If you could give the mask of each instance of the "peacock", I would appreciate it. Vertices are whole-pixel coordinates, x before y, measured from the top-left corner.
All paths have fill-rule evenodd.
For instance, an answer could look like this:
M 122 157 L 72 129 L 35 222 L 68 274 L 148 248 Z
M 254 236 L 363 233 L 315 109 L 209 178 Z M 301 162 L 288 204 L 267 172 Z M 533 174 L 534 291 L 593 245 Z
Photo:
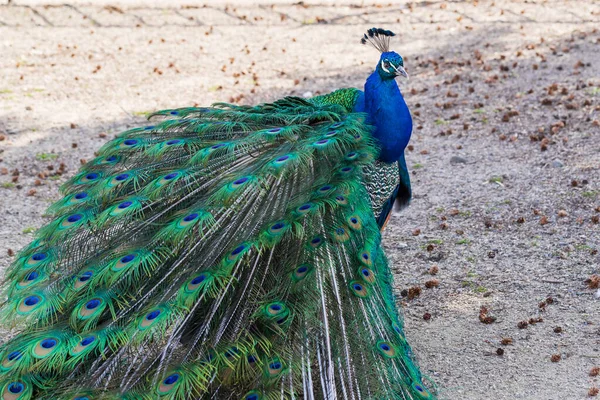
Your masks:
M 12 337 L 0 346 L 0 395 L 3 400 L 52 399 L 110 399 L 133 400 L 158 399 L 433 399 L 434 391 L 417 366 L 405 336 L 392 289 L 392 277 L 381 243 L 381 233 L 393 209 L 408 205 L 412 192 L 404 152 L 412 132 L 412 117 L 394 78 L 408 78 L 402 57 L 388 48 L 394 32 L 372 27 L 360 40 L 381 52 L 378 64 L 361 89 L 342 89 L 309 99 L 290 97 L 255 106 L 224 104 L 157 111 L 149 117 L 150 125 L 127 130 L 102 146 L 97 155 L 61 187 L 64 197 L 49 207 L 50 222 L 38 230 L 33 241 L 22 249 L 4 275 L 0 321 Z

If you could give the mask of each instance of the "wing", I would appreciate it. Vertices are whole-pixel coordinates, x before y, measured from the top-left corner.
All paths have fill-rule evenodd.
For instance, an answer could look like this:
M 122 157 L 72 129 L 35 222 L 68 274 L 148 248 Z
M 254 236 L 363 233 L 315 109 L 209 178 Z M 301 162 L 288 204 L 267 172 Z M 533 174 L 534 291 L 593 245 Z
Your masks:
M 53 399 L 71 398 L 174 399 L 201 398 L 238 399 L 289 398 L 426 398 L 430 396 L 412 362 L 391 291 L 391 278 L 380 243 L 379 231 L 363 184 L 362 167 L 372 162 L 377 154 L 363 116 L 336 105 L 314 105 L 299 98 L 286 98 L 274 103 L 251 107 L 225 105 L 160 111 L 153 116 L 154 125 L 128 130 L 101 148 L 98 156 L 61 188 L 65 196 L 48 209 L 54 219 L 38 231 L 35 241 L 23 250 L 7 273 L 4 288 L 7 298 L 1 311 L 4 324 L 14 326 L 18 334 L 1 347 L 0 368 L 2 391 L 22 400 L 32 396 Z

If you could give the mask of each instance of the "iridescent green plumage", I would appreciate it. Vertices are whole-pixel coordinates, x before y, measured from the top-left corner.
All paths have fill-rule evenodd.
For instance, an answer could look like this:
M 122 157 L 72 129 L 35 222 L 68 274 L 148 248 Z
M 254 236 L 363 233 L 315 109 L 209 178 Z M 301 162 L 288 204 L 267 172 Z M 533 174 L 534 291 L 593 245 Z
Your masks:
M 23 250 L 6 275 L 4 286 L 8 298 L 1 313 L 5 326 L 16 325 L 17 335 L 1 347 L 0 377 L 4 390 L 20 390 L 20 398 L 64 399 L 68 398 L 171 399 L 206 398 L 257 400 L 312 396 L 321 398 L 406 399 L 431 398 L 410 355 L 391 290 L 392 279 L 380 243 L 380 235 L 366 187 L 365 169 L 373 164 L 378 152 L 363 114 L 350 112 L 360 92 L 346 89 L 308 101 L 293 97 L 254 107 L 223 105 L 162 111 L 155 114 L 156 125 L 128 130 L 101 148 L 100 153 L 61 189 L 66 196 L 48 209 L 54 219 L 39 231 L 36 241 Z

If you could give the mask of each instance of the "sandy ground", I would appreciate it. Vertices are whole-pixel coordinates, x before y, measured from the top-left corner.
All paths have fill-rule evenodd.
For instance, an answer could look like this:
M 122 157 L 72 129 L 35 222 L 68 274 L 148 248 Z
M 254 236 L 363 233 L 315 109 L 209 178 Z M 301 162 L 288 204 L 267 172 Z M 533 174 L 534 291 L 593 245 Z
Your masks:
M 32 232 L 44 222 L 43 211 L 58 195 L 57 188 L 113 134 L 142 122 L 146 111 L 227 100 L 250 104 L 290 95 L 319 94 L 341 87 L 360 87 L 378 58 L 374 50 L 357 45 L 362 32 L 372 26 L 381 26 L 399 33 L 393 48 L 404 56 L 412 80 L 401 87 L 414 114 L 415 128 L 408 159 L 415 196 L 411 208 L 392 219 L 384 238 L 400 292 L 419 285 L 421 296 L 403 300 L 406 330 L 424 373 L 436 383 L 440 399 L 584 399 L 600 380 L 589 376 L 590 368 L 600 365 L 600 295 L 584 281 L 600 271 L 600 31 L 600 3 L 592 1 L 395 2 L 381 6 L 358 1 L 352 4 L 307 2 L 295 5 L 284 1 L 256 6 L 240 1 L 227 7 L 213 0 L 204 6 L 189 2 L 105 1 L 95 3 L 75 2 L 64 5 L 17 0 L 0 8 L 0 269 L 11 263 L 11 254 L 30 241 Z M 519 329 L 519 321 L 544 320 Z M 427 272 L 435 266 L 439 272 L 434 277 Z

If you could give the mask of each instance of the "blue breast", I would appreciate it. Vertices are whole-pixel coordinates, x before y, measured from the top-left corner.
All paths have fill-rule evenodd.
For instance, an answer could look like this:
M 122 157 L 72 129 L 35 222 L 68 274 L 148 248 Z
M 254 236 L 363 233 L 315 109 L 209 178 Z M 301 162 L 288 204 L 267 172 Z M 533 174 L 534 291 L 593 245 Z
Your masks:
M 382 80 L 376 71 L 366 80 L 364 96 L 359 97 L 354 111 L 364 112 L 368 113 L 368 122 L 376 127 L 374 134 L 380 147 L 380 153 L 379 160 L 388 163 L 396 162 L 401 158 L 410 139 L 412 131 L 412 119 L 408 108 L 394 79 Z

